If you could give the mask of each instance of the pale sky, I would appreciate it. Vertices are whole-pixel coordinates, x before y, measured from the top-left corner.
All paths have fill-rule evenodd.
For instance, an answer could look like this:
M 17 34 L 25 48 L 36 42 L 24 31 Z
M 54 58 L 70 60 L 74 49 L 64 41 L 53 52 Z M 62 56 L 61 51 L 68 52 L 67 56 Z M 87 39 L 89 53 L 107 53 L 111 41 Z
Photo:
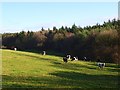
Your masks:
M 23 30 L 27 31 L 28 30 L 33 31 L 37 31 L 41 29 L 41 27 L 46 28 L 44 29 L 51 28 L 54 26 L 59 27 L 64 26 L 71 26 L 75 23 L 78 26 L 82 26 L 93 25 L 97 23 L 101 24 L 105 21 L 108 21 L 108 19 L 112 19 L 111 20 L 118 17 L 118 3 L 116 2 L 71 2 L 73 3 L 67 2 L 5 2 L 7 3 L 2 2 L 1 4 L 1 8 L 2 26 L 1 31 L 2 33 L 7 32 L 19 32 Z

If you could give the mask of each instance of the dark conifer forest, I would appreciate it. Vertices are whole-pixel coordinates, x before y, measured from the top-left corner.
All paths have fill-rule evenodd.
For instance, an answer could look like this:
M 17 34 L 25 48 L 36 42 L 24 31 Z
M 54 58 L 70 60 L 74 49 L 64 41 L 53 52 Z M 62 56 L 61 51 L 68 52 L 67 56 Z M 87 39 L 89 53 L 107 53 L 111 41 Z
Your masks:
M 70 54 L 79 58 L 79 60 L 83 60 L 83 57 L 87 57 L 87 60 L 96 61 L 97 59 L 101 59 L 102 61 L 107 62 L 119 63 L 120 57 L 120 20 L 112 19 L 114 20 L 108 20 L 108 21 L 103 23 L 102 25 L 98 24 L 91 26 L 81 27 L 74 24 L 70 27 L 65 26 L 61 26 L 61 28 L 56 28 L 55 25 L 51 31 L 48 27 L 48 31 L 43 28 L 39 31 L 34 32 L 32 31 L 26 31 L 28 32 L 22 31 L 18 33 L 3 33 L 2 36 L 2 44 L 1 48 L 4 48 L 11 49 L 15 47 L 19 50 L 29 50 L 44 51 L 42 50 L 48 51 L 52 51 L 60 53 L 64 54 L 62 55 Z

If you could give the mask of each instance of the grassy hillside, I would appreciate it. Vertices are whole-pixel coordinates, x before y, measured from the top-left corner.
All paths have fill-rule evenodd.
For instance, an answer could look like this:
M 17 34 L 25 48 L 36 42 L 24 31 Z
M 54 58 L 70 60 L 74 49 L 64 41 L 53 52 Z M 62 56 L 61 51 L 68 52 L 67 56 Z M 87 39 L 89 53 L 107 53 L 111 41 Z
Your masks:
M 107 63 L 107 66 L 102 70 L 101 70 L 97 67 L 95 62 L 76 61 L 69 61 L 68 63 L 64 63 L 62 60 L 62 57 L 54 56 L 50 55 L 42 56 L 41 54 L 26 52 L 18 51 L 6 50 L 2 50 L 2 67 L 3 74 L 2 72 L 3 84 L 3 88 L 16 87 L 24 87 L 22 88 L 30 87 L 37 88 L 35 87 L 44 88 L 114 88 L 118 87 L 118 66 L 114 64 L 111 64 Z

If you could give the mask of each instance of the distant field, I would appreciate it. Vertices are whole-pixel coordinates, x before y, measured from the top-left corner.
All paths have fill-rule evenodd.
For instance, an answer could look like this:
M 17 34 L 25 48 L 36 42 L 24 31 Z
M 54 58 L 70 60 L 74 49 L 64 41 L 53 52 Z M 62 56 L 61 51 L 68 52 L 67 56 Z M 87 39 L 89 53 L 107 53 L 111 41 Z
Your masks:
M 3 88 L 16 88 L 14 87 L 23 88 L 28 88 L 26 87 L 35 88 L 118 88 L 118 66 L 114 64 L 111 64 L 107 63 L 105 68 L 102 70 L 101 70 L 97 67 L 95 62 L 76 61 L 69 61 L 68 63 L 64 63 L 62 60 L 62 57 L 55 56 L 51 55 L 47 55 L 43 56 L 40 54 L 27 52 L 19 51 L 6 50 L 2 50 L 2 67 L 3 74 L 2 72 L 3 84 L 2 82 Z

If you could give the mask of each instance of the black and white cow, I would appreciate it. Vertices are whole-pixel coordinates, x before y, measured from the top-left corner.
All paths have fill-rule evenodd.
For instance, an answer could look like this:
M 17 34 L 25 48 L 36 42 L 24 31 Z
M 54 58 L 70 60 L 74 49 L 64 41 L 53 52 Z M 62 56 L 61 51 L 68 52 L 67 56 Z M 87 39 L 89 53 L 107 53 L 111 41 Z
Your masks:
M 72 60 L 70 61 L 75 61 L 73 60 L 77 61 L 78 59 L 78 57 L 72 57 Z
M 66 57 L 69 61 L 71 59 L 71 55 L 67 55 Z
M 88 60 L 86 59 L 88 58 L 84 57 L 84 61 Z
M 46 55 L 46 51 L 43 51 L 42 55 Z
M 105 67 L 105 63 L 98 62 L 97 64 L 99 68 L 104 68 Z
M 63 60 L 66 64 L 68 62 L 68 58 L 67 57 L 63 57 Z

